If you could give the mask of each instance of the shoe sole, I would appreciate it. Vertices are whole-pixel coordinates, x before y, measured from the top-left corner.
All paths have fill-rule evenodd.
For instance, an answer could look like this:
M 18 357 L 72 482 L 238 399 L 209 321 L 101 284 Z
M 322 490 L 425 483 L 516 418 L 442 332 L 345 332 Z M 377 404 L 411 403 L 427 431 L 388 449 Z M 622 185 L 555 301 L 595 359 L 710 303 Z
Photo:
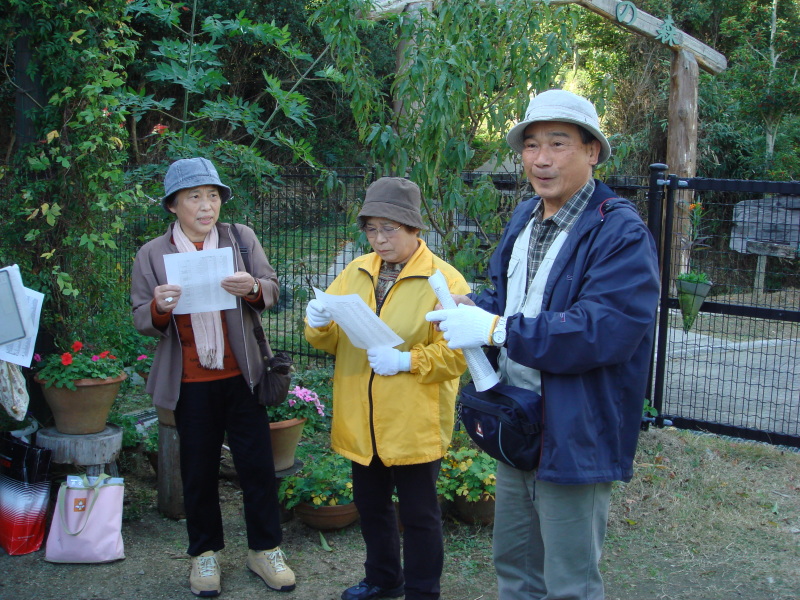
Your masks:
M 282 592 L 289 592 L 294 590 L 297 584 L 286 585 L 279 588 L 272 585 L 263 577 L 259 573 L 253 569 L 248 565 L 248 569 L 254 574 L 260 578 L 267 586 L 269 588 L 275 591 Z
M 403 588 L 403 590 L 398 592 L 390 591 L 384 593 L 378 596 L 373 597 L 376 600 L 383 598 L 400 598 L 405 596 L 405 592 Z M 344 598 L 344 596 L 341 597 Z
M 192 593 L 196 596 L 201 597 L 215 597 L 220 595 L 221 590 L 213 590 L 199 591 L 194 588 L 190 588 Z

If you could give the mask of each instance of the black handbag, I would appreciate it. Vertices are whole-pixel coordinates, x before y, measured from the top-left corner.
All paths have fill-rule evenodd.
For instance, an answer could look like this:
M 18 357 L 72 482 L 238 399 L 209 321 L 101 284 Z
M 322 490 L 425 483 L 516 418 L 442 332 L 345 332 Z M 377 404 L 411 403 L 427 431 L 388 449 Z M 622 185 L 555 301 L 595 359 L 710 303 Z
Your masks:
M 260 315 L 256 315 L 253 331 L 258 344 L 262 361 L 264 365 L 264 369 L 255 391 L 258 402 L 263 406 L 276 406 L 280 404 L 287 398 L 294 369 L 292 359 L 288 353 L 281 351 L 273 354 L 265 335 L 260 319 Z M 249 253 L 240 236 L 237 227 L 233 224 L 232 229 L 237 240 L 245 269 L 250 273 Z
M 534 391 L 499 383 L 488 390 L 479 393 L 471 381 L 463 387 L 460 393 L 458 411 L 460 421 L 473 441 L 484 451 L 492 457 L 520 470 L 532 470 L 538 467 L 541 452 L 541 439 L 543 412 L 542 397 Z

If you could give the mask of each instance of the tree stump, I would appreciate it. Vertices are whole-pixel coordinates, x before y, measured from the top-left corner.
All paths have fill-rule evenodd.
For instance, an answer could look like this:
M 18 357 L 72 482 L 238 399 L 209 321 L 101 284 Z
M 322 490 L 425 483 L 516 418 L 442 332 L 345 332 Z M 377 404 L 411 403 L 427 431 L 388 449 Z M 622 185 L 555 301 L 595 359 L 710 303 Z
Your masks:
M 90 476 L 96 476 L 104 472 L 114 477 L 118 476 L 116 461 L 121 449 L 123 432 L 121 428 L 115 425 L 107 425 L 103 431 L 90 434 L 67 434 L 59 432 L 55 427 L 50 427 L 39 430 L 36 435 L 36 445 L 43 448 L 49 448 L 52 452 L 52 462 L 62 464 L 69 464 L 86 467 L 86 473 Z

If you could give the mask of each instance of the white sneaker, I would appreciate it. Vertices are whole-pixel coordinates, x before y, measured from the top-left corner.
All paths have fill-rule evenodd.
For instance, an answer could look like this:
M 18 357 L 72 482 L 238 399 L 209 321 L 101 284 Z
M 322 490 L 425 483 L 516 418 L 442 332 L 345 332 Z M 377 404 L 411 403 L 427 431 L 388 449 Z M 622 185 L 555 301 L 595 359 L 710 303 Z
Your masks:
M 249 550 L 248 553 L 247 564 L 248 568 L 264 580 L 268 587 L 274 590 L 287 592 L 295 589 L 295 577 L 293 571 L 285 564 L 285 556 L 279 546 L 271 550 L 265 550 L 261 551 Z
M 221 591 L 221 570 L 214 551 L 207 551 L 198 556 L 192 558 L 192 568 L 189 580 L 191 592 L 196 596 L 205 597 L 214 597 L 219 595 Z

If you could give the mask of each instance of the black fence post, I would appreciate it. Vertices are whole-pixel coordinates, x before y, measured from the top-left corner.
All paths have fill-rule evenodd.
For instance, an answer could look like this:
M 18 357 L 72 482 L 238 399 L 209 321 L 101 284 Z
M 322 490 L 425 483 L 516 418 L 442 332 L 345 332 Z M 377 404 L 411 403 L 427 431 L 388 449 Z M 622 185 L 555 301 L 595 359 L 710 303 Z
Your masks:
M 663 242 L 661 235 L 664 209 L 663 204 L 665 179 L 668 166 L 662 163 L 655 163 L 650 165 L 650 171 L 648 187 L 648 227 L 655 241 L 659 267 L 662 263 Z M 660 412 L 661 394 L 653 388 L 654 370 L 654 362 L 663 360 L 663 354 L 657 351 L 657 338 L 655 338 L 651 353 L 651 357 L 647 389 L 648 399 L 652 407 Z M 643 414 L 642 429 L 646 430 L 650 423 L 654 423 L 657 419 Z M 663 373 L 661 381 L 656 376 L 656 389 L 663 389 Z M 663 293 L 658 304 L 663 307 Z M 661 330 L 657 323 L 654 327 L 655 331 Z M 657 401 L 660 406 L 655 406 Z
M 668 343 L 669 297 L 671 277 L 671 265 L 673 221 L 675 193 L 679 185 L 679 180 L 677 176 L 670 174 L 668 182 L 661 179 L 662 183 L 668 183 L 668 190 L 664 210 L 663 232 L 661 266 L 661 289 L 656 350 L 654 399 L 653 406 L 658 413 L 656 420 L 656 426 L 664 426 L 664 420 L 662 416 L 667 347 Z

